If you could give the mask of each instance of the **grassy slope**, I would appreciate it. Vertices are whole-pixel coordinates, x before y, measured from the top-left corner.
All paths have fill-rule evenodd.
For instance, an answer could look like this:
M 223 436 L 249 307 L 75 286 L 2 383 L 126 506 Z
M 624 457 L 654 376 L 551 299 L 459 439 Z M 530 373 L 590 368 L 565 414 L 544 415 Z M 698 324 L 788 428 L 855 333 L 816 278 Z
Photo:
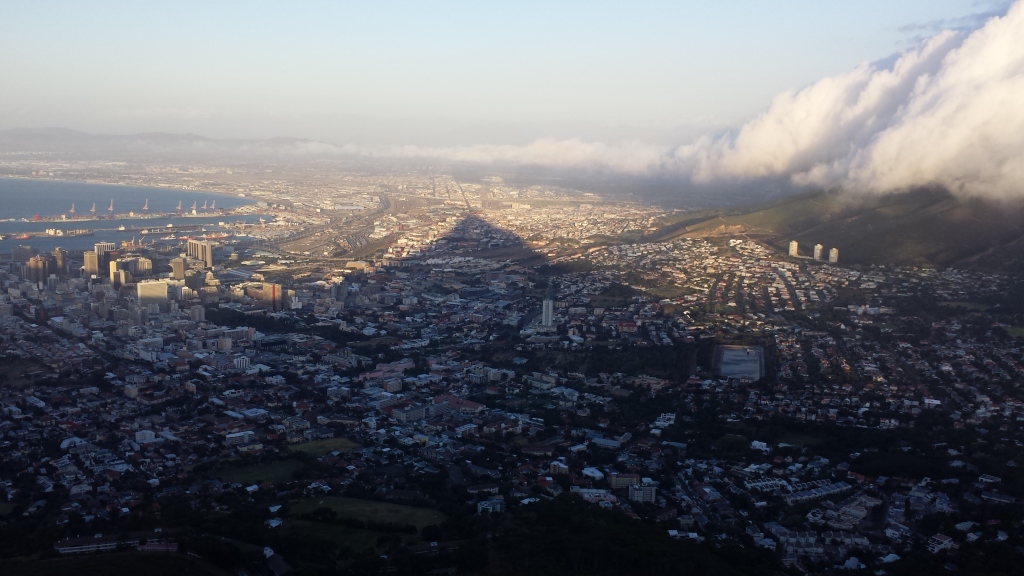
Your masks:
M 1024 205 L 957 199 L 944 192 L 922 190 L 914 192 L 876 197 L 855 197 L 821 193 L 802 195 L 742 213 L 725 214 L 688 227 L 681 235 L 732 235 L 745 234 L 762 238 L 784 249 L 793 238 L 801 243 L 801 254 L 808 254 L 815 243 L 839 248 L 841 263 L 910 263 L 1002 265 L 1024 260 Z

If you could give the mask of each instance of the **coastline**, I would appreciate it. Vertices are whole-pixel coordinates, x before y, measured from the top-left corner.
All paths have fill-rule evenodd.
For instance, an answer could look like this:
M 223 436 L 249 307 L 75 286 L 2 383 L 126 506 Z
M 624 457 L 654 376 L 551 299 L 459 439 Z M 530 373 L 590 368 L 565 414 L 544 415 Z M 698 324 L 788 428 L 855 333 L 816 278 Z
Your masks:
M 202 189 L 186 189 L 178 187 L 162 186 L 151 184 L 137 184 L 96 180 L 61 179 L 57 178 L 43 177 L 13 176 L 5 174 L 0 174 L 0 178 L 7 180 L 18 180 L 38 182 L 57 182 L 104 186 L 118 186 L 128 188 L 136 188 L 149 189 L 159 191 L 183 191 L 193 193 L 200 193 L 242 199 L 253 202 L 258 201 L 250 196 L 245 196 L 224 192 L 219 192 Z

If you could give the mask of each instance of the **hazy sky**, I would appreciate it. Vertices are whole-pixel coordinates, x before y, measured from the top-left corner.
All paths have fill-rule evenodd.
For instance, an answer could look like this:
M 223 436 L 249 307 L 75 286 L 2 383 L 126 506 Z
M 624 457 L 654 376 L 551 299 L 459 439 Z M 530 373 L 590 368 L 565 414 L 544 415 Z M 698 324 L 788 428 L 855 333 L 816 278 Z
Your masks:
M 60 126 L 95 132 L 192 132 L 215 137 L 309 137 L 342 144 L 519 144 L 541 138 L 576 138 L 609 142 L 631 139 L 657 144 L 680 144 L 712 129 L 739 125 L 767 109 L 774 95 L 906 50 L 942 28 L 977 27 L 975 15 L 1004 11 L 1009 2 L 969 0 L 765 0 L 632 2 L 486 2 L 478 0 L 462 2 L 18 2 L 0 1 L 0 128 Z

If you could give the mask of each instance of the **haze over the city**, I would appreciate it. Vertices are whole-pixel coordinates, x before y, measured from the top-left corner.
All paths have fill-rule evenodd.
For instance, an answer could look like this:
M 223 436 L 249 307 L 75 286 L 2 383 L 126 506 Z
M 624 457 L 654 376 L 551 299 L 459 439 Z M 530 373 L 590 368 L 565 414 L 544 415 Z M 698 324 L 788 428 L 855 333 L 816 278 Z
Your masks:
M 216 138 L 298 137 L 335 146 L 306 145 L 298 150 L 604 170 L 629 174 L 659 174 L 699 182 L 780 178 L 799 186 L 841 186 L 858 191 L 891 191 L 938 184 L 956 193 L 994 197 L 1019 196 L 1024 115 L 1014 103 L 1023 99 L 1024 9 L 1020 2 L 951 0 L 939 2 L 784 3 L 651 3 L 629 7 L 605 3 L 527 3 L 498 7 L 470 3 L 354 5 L 325 3 L 283 7 L 270 4 L 139 6 L 129 3 L 7 5 L 0 20 L 0 72 L 8 89 L 0 93 L 0 128 L 57 126 L 104 134 L 152 132 L 193 133 Z

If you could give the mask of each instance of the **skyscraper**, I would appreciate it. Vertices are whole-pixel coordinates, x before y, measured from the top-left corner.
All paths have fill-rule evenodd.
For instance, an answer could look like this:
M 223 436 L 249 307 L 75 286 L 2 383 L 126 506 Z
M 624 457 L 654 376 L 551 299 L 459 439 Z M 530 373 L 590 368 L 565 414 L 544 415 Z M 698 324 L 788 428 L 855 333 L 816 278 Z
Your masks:
M 95 274 L 100 274 L 106 271 L 111 257 L 110 253 L 115 252 L 117 248 L 113 242 L 99 242 L 94 245 L 94 251 L 96 255 L 97 271 Z
M 823 260 L 823 247 L 821 244 L 817 244 L 814 246 L 813 255 L 814 259 L 819 261 Z
M 49 263 L 47 258 L 41 255 L 35 255 L 30 258 L 26 265 L 26 279 L 33 283 L 44 282 L 49 274 Z
M 113 275 L 115 270 L 129 271 L 133 277 L 142 277 L 152 275 L 152 261 L 148 258 L 136 255 L 128 255 L 128 256 L 111 260 L 109 264 L 109 268 L 111 272 L 111 281 L 113 282 Z
M 186 263 L 184 258 L 175 258 L 170 261 L 170 265 L 172 269 L 171 277 L 178 280 L 183 280 L 185 277 Z
M 107 252 L 110 252 L 116 250 L 116 245 L 112 242 L 99 242 L 94 245 L 94 249 L 98 256 L 101 257 Z
M 147 276 L 153 274 L 153 264 L 151 259 L 142 256 L 138 256 L 132 259 L 131 268 L 132 273 L 138 276 Z
M 834 264 L 838 262 L 838 258 L 839 252 L 837 248 L 830 248 L 829 255 L 828 262 Z
M 85 251 L 83 255 L 84 262 L 83 271 L 83 275 L 87 277 L 99 274 L 99 259 L 97 253 L 94 251 Z
M 245 295 L 253 298 L 262 304 L 270 306 L 275 311 L 284 309 L 284 305 L 287 296 L 286 292 L 280 284 L 265 282 L 257 284 L 253 283 L 247 284 L 245 288 Z
M 204 240 L 189 240 L 187 244 L 187 256 L 204 262 L 206 267 L 211 268 L 214 266 L 213 249 L 211 242 Z
M 168 301 L 168 284 L 164 281 L 144 281 L 137 284 L 137 296 L 140 307 L 147 307 L 152 304 L 158 304 L 162 309 L 166 308 Z
M 548 327 L 553 326 L 553 301 L 550 299 L 546 299 L 543 301 L 542 316 L 542 325 Z
M 67 272 L 67 260 L 68 252 L 57 246 L 51 253 L 54 260 L 54 268 L 53 272 L 60 276 L 64 276 Z
M 123 262 L 120 260 L 116 260 L 109 263 L 109 278 L 110 282 L 116 286 L 121 284 L 121 277 L 120 272 L 123 270 L 127 270 L 127 268 L 122 268 L 121 263 Z
M 789 256 L 793 257 L 797 257 L 799 252 L 799 246 L 797 241 L 794 240 L 789 243 Z

